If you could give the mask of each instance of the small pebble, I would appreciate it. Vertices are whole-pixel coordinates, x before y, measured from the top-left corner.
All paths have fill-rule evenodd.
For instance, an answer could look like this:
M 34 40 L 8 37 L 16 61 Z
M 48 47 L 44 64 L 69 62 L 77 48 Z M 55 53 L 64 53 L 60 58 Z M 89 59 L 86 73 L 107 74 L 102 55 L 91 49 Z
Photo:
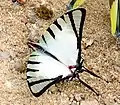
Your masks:
M 0 51 L 0 59 L 4 60 L 2 59 L 7 59 L 11 56 L 10 55 L 8 52 L 4 52 Z

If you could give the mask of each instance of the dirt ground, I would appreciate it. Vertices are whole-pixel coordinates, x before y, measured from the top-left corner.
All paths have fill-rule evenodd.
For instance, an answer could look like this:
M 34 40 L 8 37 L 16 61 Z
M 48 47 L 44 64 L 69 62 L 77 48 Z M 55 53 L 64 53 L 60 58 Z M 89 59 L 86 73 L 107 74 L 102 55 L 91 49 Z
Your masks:
M 29 55 L 31 51 L 27 45 L 28 38 L 35 41 L 39 40 L 40 36 L 44 33 L 46 29 L 49 25 L 51 23 L 58 17 L 65 12 L 65 4 L 69 1 L 67 0 L 29 0 L 22 6 L 12 3 L 11 0 L 0 0 L 0 105 L 120 105 L 120 50 L 117 49 L 116 44 L 116 39 L 111 34 L 110 27 L 109 0 L 88 0 L 84 3 L 83 7 L 85 7 L 87 11 L 83 35 L 83 50 L 82 50 L 84 57 L 85 61 L 85 65 L 89 70 L 93 71 L 100 76 L 109 81 L 109 83 L 94 77 L 86 73 L 81 73 L 81 78 L 92 87 L 98 91 L 102 95 L 97 96 L 92 92 L 77 81 L 72 81 L 58 84 L 58 87 L 53 86 L 41 96 L 37 98 L 32 95 L 28 87 L 26 79 L 26 63 Z M 40 19 L 35 15 L 34 8 L 38 7 L 41 3 L 45 3 L 47 7 L 53 9 L 54 16 L 49 20 Z M 85 44 L 90 46 L 85 49 Z M 26 21 L 28 23 L 25 25 Z

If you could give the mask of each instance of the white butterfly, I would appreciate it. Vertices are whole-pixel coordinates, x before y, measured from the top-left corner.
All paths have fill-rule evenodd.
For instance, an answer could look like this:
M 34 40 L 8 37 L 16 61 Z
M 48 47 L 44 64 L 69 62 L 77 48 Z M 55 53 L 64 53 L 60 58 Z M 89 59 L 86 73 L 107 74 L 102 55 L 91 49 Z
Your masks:
M 61 81 L 62 80 L 72 78 L 70 77 L 75 78 L 75 77 L 79 79 L 79 81 L 89 88 L 97 94 L 91 87 L 82 81 L 79 77 L 78 73 L 80 73 L 84 71 L 88 72 L 93 75 L 100 78 L 100 77 L 89 71 L 82 66 L 83 61 L 81 57 L 81 46 L 82 32 L 85 18 L 86 10 L 83 8 L 76 8 L 78 9 L 71 10 L 63 15 L 55 21 L 50 26 L 40 40 L 39 43 L 28 42 L 30 43 L 28 44 L 36 49 L 30 56 L 27 67 L 27 79 L 29 87 L 34 96 L 38 97 L 39 96 L 43 93 L 52 85 Z

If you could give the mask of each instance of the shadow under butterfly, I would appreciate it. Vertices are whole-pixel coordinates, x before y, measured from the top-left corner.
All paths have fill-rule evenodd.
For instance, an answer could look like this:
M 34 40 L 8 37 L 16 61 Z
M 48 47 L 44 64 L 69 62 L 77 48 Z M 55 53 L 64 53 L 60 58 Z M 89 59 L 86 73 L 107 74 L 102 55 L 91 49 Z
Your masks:
M 30 89 L 33 95 L 37 97 L 41 95 L 52 85 L 64 80 L 69 79 L 77 78 L 81 83 L 98 95 L 99 95 L 95 90 L 80 79 L 79 74 L 80 73 L 84 72 L 83 71 L 87 72 L 92 75 L 96 77 L 101 78 L 92 72 L 87 69 L 83 66 L 83 60 L 81 56 L 81 48 L 82 32 L 85 18 L 86 12 L 87 11 L 83 8 L 76 8 L 78 9 L 74 9 L 67 12 L 55 21 L 50 26 L 45 33 L 41 38 L 39 41 L 39 43 L 29 42 L 28 41 L 28 45 L 34 49 L 34 51 L 30 56 L 28 61 L 27 70 L 27 81 Z

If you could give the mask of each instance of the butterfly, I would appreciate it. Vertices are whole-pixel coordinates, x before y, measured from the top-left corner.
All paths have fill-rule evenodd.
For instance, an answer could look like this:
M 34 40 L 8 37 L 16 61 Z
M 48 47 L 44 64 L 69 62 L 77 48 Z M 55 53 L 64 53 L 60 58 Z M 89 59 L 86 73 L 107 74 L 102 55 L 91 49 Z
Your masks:
M 44 35 L 42 35 L 39 41 L 39 43 L 29 42 L 28 41 L 28 45 L 34 49 L 33 53 L 30 55 L 27 66 L 27 79 L 28 85 L 33 95 L 37 97 L 41 95 L 52 85 L 64 80 L 69 79 L 77 78 L 81 83 L 90 89 L 98 95 L 98 93 L 88 85 L 79 78 L 79 73 L 82 73 L 83 71 L 87 72 L 96 77 L 101 78 L 95 74 L 87 69 L 83 66 L 83 59 L 81 56 L 81 44 L 83 27 L 85 19 L 86 14 L 86 10 L 83 8 L 77 8 L 67 12 L 59 18 L 56 20 L 49 26 Z
M 78 7 L 79 5 L 83 4 L 85 0 L 70 0 L 70 1 L 67 6 L 67 10 L 74 9 Z

